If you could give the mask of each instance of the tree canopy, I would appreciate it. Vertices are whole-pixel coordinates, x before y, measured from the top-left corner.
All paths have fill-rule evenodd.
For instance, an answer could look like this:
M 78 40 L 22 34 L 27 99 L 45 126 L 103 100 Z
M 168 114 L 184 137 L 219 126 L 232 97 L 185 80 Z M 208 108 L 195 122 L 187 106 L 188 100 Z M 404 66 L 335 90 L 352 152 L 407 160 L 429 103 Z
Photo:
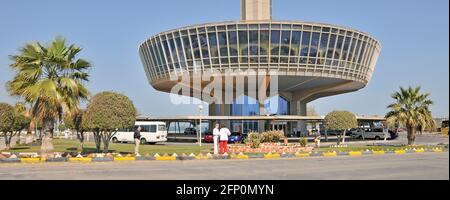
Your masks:
M 31 118 L 26 116 L 23 114 L 19 113 L 15 113 L 15 118 L 13 126 L 12 130 L 13 129 L 15 131 L 21 131 L 29 127 L 29 125 L 31 122 Z
M 326 128 L 329 130 L 342 131 L 353 128 L 357 128 L 358 127 L 358 123 L 355 115 L 352 113 L 348 111 L 334 111 L 330 113 L 325 117 Z
M 83 119 L 82 121 L 85 111 L 86 110 L 78 110 L 76 111 L 66 115 L 64 119 L 64 123 L 67 128 L 72 129 L 77 131 L 81 131 L 85 129 L 83 122 Z
M 83 122 L 89 130 L 113 131 L 116 129 L 127 128 L 132 127 L 135 123 L 137 112 L 131 100 L 126 96 L 112 92 L 103 92 L 94 96 L 91 100 L 86 110 L 86 112 L 83 118 Z
M 15 112 L 14 107 L 8 104 L 4 103 L 0 103 L 0 131 L 4 133 L 4 134 L 7 132 L 12 131 L 15 119 Z
M 421 87 L 412 88 L 414 87 L 404 88 L 400 87 L 400 91 L 394 93 L 390 96 L 396 101 L 388 106 L 389 111 L 386 116 L 388 124 L 392 126 L 399 125 L 406 125 L 408 134 L 408 144 L 413 145 L 415 141 L 415 137 L 416 130 L 420 127 L 426 129 L 434 129 L 436 125 L 429 107 L 433 105 L 433 101 L 429 99 L 429 93 L 421 94 Z
M 86 71 L 91 67 L 90 63 L 83 59 L 76 59 L 77 55 L 81 52 L 81 48 L 74 45 L 69 45 L 64 38 L 58 37 L 47 45 L 43 45 L 39 42 L 27 44 L 19 50 L 21 54 L 15 55 L 10 57 L 13 62 L 10 66 L 16 73 L 13 79 L 7 83 L 7 89 L 11 95 L 23 98 L 26 102 L 31 103 L 31 113 L 34 118 L 43 121 L 44 126 L 48 126 L 48 131 L 53 132 L 53 124 L 56 120 L 60 120 L 65 112 L 77 109 L 80 101 L 88 98 L 89 93 L 83 83 L 88 80 L 89 76 Z

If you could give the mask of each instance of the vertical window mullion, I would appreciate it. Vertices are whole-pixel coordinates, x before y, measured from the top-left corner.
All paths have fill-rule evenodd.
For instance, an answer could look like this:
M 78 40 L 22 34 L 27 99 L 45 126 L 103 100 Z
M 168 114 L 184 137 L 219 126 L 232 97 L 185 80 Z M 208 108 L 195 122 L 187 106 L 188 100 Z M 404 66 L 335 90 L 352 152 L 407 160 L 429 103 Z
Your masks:
M 303 26 L 301 26 L 300 35 L 299 49 L 298 56 L 297 69 L 297 73 L 300 69 L 300 65 L 301 55 L 302 49 L 303 35 L 304 33 Z
M 155 73 L 155 69 L 153 69 L 157 67 L 154 63 L 150 55 L 149 56 L 150 50 L 148 43 L 148 39 L 146 42 L 145 40 L 144 47 L 144 51 L 142 52 L 144 57 L 149 63 L 149 69 L 147 69 L 148 74 L 149 72 L 150 77 L 152 77 Z
M 167 76 L 169 74 L 170 70 L 168 69 L 169 65 L 168 66 L 167 60 L 165 56 L 164 51 L 162 48 L 162 44 L 161 35 L 157 35 L 159 36 L 155 38 L 155 39 L 157 43 L 158 50 L 159 56 L 160 57 L 162 62 L 164 62 L 161 64 L 163 64 L 161 68 L 164 69 L 164 75 Z
M 290 33 L 290 40 L 288 46 L 289 50 L 288 55 L 288 61 L 287 59 L 288 65 L 288 72 L 290 69 L 290 61 L 291 57 L 292 45 L 292 39 L 293 31 L 293 27 L 291 24 Z

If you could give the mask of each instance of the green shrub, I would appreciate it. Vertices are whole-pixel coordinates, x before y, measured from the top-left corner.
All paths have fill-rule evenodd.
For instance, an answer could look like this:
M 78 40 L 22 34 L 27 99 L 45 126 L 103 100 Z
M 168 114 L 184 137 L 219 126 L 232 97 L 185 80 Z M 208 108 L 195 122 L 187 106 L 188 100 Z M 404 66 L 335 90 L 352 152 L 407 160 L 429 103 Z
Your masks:
M 258 148 L 260 146 L 261 142 L 261 134 L 260 134 L 257 132 L 252 132 L 250 133 L 249 133 L 247 138 L 245 142 L 246 144 L 251 146 L 253 148 Z
M 261 143 L 275 143 L 280 142 L 280 140 L 284 139 L 284 132 L 282 131 L 266 131 L 268 132 L 263 132 L 261 135 Z
M 306 147 L 308 143 L 308 139 L 306 138 L 300 138 L 299 142 L 301 147 Z

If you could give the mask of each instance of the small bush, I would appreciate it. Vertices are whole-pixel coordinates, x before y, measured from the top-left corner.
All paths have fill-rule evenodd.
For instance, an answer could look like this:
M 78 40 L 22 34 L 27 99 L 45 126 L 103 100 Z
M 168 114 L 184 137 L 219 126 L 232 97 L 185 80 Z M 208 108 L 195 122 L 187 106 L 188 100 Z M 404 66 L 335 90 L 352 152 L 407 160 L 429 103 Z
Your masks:
M 301 147 L 306 147 L 308 143 L 308 139 L 306 138 L 301 138 L 299 141 Z
M 261 143 L 275 143 L 280 142 L 280 140 L 284 139 L 284 132 L 282 131 L 266 131 L 268 132 L 263 132 L 261 135 Z
M 249 133 L 247 138 L 245 142 L 246 144 L 251 146 L 253 148 L 259 148 L 259 147 L 261 143 L 261 135 L 257 132 L 253 132 Z

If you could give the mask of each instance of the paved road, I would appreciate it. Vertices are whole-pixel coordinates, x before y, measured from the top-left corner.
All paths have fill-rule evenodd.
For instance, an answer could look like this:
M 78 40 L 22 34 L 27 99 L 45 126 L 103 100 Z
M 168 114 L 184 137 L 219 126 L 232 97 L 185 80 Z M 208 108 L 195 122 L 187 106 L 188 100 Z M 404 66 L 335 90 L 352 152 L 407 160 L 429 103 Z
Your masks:
M 14 180 L 19 179 L 49 179 L 53 180 L 68 179 L 88 180 L 95 179 L 122 180 L 126 179 L 151 180 L 169 179 L 194 180 L 228 180 L 232 179 L 247 180 L 277 180 L 281 179 L 308 180 L 340 180 L 344 179 L 359 180 L 375 180 L 379 179 L 396 180 L 422 179 L 429 180 L 449 180 L 449 152 L 445 153 L 433 153 L 398 155 L 379 155 L 356 157 L 313 158 L 286 160 L 248 160 L 204 161 L 162 162 L 151 161 L 147 162 L 78 164 L 65 163 L 31 164 L 0 164 L 0 179 Z M 227 172 L 219 175 L 218 170 Z

